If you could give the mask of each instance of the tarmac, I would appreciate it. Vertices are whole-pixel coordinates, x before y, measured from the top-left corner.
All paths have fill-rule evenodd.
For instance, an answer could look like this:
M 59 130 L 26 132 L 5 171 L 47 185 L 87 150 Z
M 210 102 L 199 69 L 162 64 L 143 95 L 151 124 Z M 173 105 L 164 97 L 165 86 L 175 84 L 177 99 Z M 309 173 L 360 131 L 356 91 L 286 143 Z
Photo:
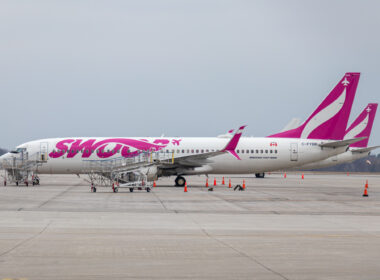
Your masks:
M 79 178 L 74 175 L 41 175 L 41 186 L 12 186 L 0 187 L 0 279 L 200 279 L 380 279 L 380 175 L 352 174 L 305 174 L 305 179 L 301 179 L 301 174 L 290 173 L 285 180 L 282 174 L 272 174 L 263 179 L 239 176 L 225 176 L 225 186 L 221 185 L 221 176 L 217 177 L 218 185 L 210 192 L 205 186 L 205 176 L 187 176 L 188 192 L 173 186 L 174 177 L 160 179 L 152 192 L 138 191 L 130 193 L 128 189 L 122 189 L 116 194 L 109 188 L 92 193 L 84 177 Z M 246 191 L 235 191 L 227 186 L 230 177 L 234 186 L 246 182 Z M 369 197 L 362 197 L 366 180 L 369 184 Z M 208 183 L 212 185 L 214 177 L 210 177 Z

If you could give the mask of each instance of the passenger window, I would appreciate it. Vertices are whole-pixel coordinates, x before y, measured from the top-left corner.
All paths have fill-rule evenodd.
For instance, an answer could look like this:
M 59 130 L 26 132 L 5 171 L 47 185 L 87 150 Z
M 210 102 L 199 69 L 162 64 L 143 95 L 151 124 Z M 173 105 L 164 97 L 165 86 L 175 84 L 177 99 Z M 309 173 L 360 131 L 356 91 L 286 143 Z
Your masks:
M 273 152 L 271 149 L 270 151 L 271 155 Z
M 254 153 L 254 150 L 251 150 L 251 153 Z
M 243 148 L 241 152 L 244 153 L 244 152 Z
M 192 148 L 191 153 L 194 153 L 194 150 Z
M 263 150 L 260 150 L 260 153 L 263 153 Z
M 256 149 L 256 153 L 259 153 L 259 150 Z
M 238 148 L 237 153 L 240 153 L 240 150 Z
M 206 150 L 207 154 L 209 151 L 207 148 Z
M 187 149 L 187 153 L 190 153 L 190 151 L 191 150 Z
M 185 153 L 185 150 L 182 150 L 182 153 Z
M 201 153 L 204 153 L 204 150 L 202 148 Z
M 197 148 L 196 153 L 199 153 L 199 150 Z
M 275 150 L 276 155 L 277 154 L 277 150 Z
M 169 150 L 167 148 L 166 152 L 169 153 Z
M 265 150 L 265 153 L 268 153 L 268 150 Z
M 180 153 L 180 150 L 177 150 L 177 153 Z
M 246 150 L 246 153 L 249 153 L 249 150 Z

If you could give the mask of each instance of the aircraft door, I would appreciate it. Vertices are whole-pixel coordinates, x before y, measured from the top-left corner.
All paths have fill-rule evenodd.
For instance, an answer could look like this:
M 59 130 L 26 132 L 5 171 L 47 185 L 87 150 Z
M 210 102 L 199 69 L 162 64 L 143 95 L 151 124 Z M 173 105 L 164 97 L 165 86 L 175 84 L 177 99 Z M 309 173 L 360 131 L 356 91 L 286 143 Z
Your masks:
M 43 161 L 47 161 L 48 159 L 48 143 L 46 142 L 41 142 L 40 145 L 40 160 Z
M 291 143 L 290 146 L 290 160 L 293 161 L 298 161 L 298 144 L 296 143 Z

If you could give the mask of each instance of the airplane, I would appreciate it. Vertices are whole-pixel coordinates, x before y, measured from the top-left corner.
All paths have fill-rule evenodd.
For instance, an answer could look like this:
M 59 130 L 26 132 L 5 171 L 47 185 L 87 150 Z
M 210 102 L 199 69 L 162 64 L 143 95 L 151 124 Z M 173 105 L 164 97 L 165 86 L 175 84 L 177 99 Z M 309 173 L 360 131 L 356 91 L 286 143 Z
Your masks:
M 349 139 L 353 138 L 366 137 L 366 138 L 358 142 L 351 144 L 346 152 L 329 158 L 321 161 L 317 162 L 310 163 L 296 168 L 298 170 L 307 170 L 324 168 L 333 166 L 344 163 L 348 163 L 365 157 L 369 155 L 371 151 L 380 148 L 380 146 L 376 146 L 368 147 L 368 143 L 375 117 L 378 105 L 377 103 L 369 103 L 361 113 L 351 125 L 347 128 L 344 139 Z
M 373 123 L 375 117 L 378 104 L 374 103 L 370 103 L 363 111 L 347 130 L 344 139 L 348 139 L 358 137 L 368 137 L 356 143 L 350 145 L 348 150 L 344 153 L 337 155 L 321 161 L 311 163 L 291 169 L 289 170 L 308 170 L 324 168 L 334 166 L 339 164 L 351 162 L 365 157 L 369 155 L 371 151 L 380 148 L 380 146 L 367 147 Z M 297 128 L 300 123 L 300 120 L 294 117 L 285 127 L 282 131 L 289 129 Z M 265 178 L 265 172 L 255 174 L 256 178 Z
M 323 101 L 304 123 L 299 127 L 266 137 L 239 138 L 245 126 L 241 126 L 231 138 L 205 137 L 178 137 L 174 138 L 162 137 L 155 138 L 151 137 L 73 137 L 42 139 L 25 143 L 17 146 L 15 150 L 0 157 L 0 165 L 17 184 L 24 179 L 27 185 L 30 172 L 41 174 L 86 174 L 95 173 L 100 176 L 109 177 L 116 173 L 121 175 L 116 178 L 122 181 L 137 170 L 141 173 L 148 182 L 163 176 L 176 176 L 175 186 L 185 186 L 186 180 L 184 176 L 198 174 L 248 174 L 290 168 L 325 159 L 345 152 L 350 144 L 360 141 L 365 138 L 343 139 L 361 73 L 346 73 L 343 77 Z M 21 167 L 26 165 L 30 166 L 26 171 Z M 20 170 L 27 173 L 26 177 L 21 174 Z M 21 166 L 18 171 L 13 166 Z

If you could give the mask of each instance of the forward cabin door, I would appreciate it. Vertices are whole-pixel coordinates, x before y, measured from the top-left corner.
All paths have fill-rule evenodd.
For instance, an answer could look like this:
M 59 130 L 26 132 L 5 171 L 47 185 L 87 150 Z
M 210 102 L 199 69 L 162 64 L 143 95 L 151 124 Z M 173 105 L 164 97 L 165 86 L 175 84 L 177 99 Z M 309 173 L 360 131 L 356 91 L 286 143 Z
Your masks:
M 298 143 L 291 143 L 290 146 L 290 160 L 293 161 L 298 161 Z
M 40 145 L 40 160 L 43 161 L 47 161 L 48 159 L 48 143 L 46 142 L 41 142 Z

